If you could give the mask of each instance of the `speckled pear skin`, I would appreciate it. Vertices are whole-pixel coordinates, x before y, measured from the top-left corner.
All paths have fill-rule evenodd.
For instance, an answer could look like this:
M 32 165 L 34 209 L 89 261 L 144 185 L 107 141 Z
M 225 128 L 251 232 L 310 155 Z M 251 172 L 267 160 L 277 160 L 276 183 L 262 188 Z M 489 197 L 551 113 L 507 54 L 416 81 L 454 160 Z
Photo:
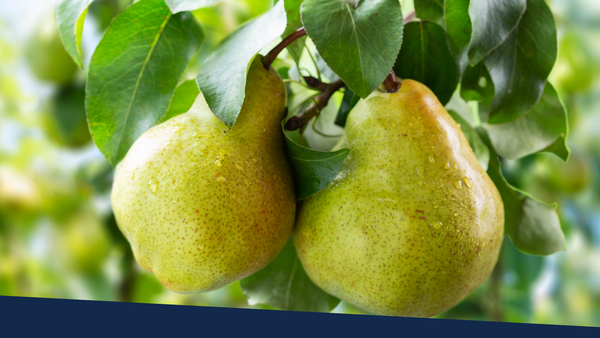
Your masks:
M 313 282 L 327 292 L 374 314 L 419 317 L 430 317 L 455 305 L 482 283 L 495 267 L 503 237 L 504 211 L 501 198 L 495 186 L 479 164 L 460 127 L 448 114 L 431 91 L 417 81 L 403 80 L 399 91 L 395 93 L 374 92 L 356 105 L 349 115 L 341 142 L 335 148 L 348 147 L 350 152 L 335 180 L 323 190 L 307 198 L 299 211 L 293 238 L 302 265 Z
M 230 130 L 212 113 L 201 94 L 188 113 L 177 116 L 145 132 L 133 145 L 117 169 L 112 192 L 112 206 L 119 227 L 131 245 L 135 258 L 142 268 L 155 274 L 159 281 L 171 290 L 180 293 L 202 292 L 216 289 L 254 273 L 266 265 L 280 252 L 290 235 L 294 224 L 296 205 L 291 171 L 284 153 L 284 139 L 280 123 L 285 114 L 286 94 L 284 85 L 278 74 L 263 67 L 261 55 L 256 57 L 249 70 L 246 87 L 246 97 L 236 123 Z

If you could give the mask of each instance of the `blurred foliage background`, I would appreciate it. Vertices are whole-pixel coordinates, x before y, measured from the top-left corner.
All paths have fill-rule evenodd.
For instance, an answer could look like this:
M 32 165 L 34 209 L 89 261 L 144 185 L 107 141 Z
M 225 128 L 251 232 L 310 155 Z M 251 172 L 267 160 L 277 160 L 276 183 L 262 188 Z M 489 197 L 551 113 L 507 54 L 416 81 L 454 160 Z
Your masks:
M 191 295 L 176 294 L 166 289 L 150 274 L 142 270 L 133 259 L 129 246 L 116 225 L 109 205 L 113 170 L 92 142 L 87 125 L 84 106 L 85 90 L 85 73 L 76 67 L 62 47 L 53 16 L 54 1 L 40 0 L 11 1 L 0 0 L 0 295 L 250 308 L 269 308 L 259 304 L 248 304 L 237 282 L 214 292 Z M 552 154 L 535 154 L 516 161 L 503 161 L 503 171 L 510 183 L 548 203 L 556 202 L 567 241 L 567 250 L 547 257 L 532 256 L 520 252 L 506 239 L 496 268 L 488 280 L 461 303 L 436 317 L 441 318 L 600 326 L 600 80 L 600 3 L 596 0 L 549 0 L 557 25 L 559 41 L 558 58 L 549 79 L 560 92 L 569 115 L 571 159 L 566 164 Z M 193 12 L 206 33 L 206 40 L 183 77 L 190 79 L 197 74 L 203 61 L 219 42 L 238 26 L 268 10 L 274 3 L 268 0 L 235 0 Z M 134 1 L 130 0 L 96 0 L 91 4 L 85 24 L 82 51 L 86 67 L 94 49 L 111 20 Z M 335 141 L 320 134 L 339 134 L 340 129 L 332 123 L 338 108 L 324 110 L 316 125 L 320 133 L 308 128 L 305 135 L 311 148 L 328 150 Z M 317 71 L 318 65 L 304 52 L 300 73 Z M 365 313 L 343 301 L 333 312 L 358 314 Z M 414 8 L 411 0 L 402 0 L 403 10 L 407 14 Z M 281 61 L 279 67 L 287 72 L 292 62 Z M 338 94 L 332 105 L 341 103 Z M 291 98 L 290 109 L 298 103 Z

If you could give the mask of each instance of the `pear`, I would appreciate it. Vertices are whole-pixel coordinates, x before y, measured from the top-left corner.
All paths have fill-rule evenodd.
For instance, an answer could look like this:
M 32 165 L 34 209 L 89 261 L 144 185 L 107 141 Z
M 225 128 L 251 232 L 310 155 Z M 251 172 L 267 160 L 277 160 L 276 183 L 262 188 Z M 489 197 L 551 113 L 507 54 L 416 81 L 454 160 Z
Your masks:
M 365 99 L 358 102 L 349 115 L 342 138 L 334 150 L 345 146 L 350 152 L 336 178 L 323 190 L 305 199 L 299 212 L 293 237 L 300 261 L 312 281 L 326 292 L 374 314 L 402 316 L 427 317 L 437 314 L 455 305 L 484 281 L 494 268 L 503 239 L 504 219 L 503 203 L 497 189 L 479 164 L 460 127 L 448 114 L 432 92 L 425 86 L 413 80 L 404 80 L 396 93 L 373 92 Z
M 25 58 L 31 71 L 38 79 L 60 85 L 68 84 L 75 77 L 77 70 L 77 66 L 65 49 L 61 38 L 57 23 L 54 17 L 53 12 L 44 15 L 40 20 L 26 44 L 25 49 Z
M 190 110 L 148 130 L 132 146 L 116 170 L 111 200 L 117 224 L 130 243 L 136 260 L 142 268 L 155 274 L 159 281 L 172 291 L 181 293 L 202 292 L 216 289 L 243 278 L 263 268 L 280 252 L 290 235 L 294 224 L 296 205 L 291 170 L 284 153 L 284 137 L 280 124 L 285 114 L 286 94 L 283 82 L 276 71 L 264 69 L 261 56 L 257 56 L 249 68 L 244 102 L 236 123 L 229 129 L 214 115 L 201 94 Z

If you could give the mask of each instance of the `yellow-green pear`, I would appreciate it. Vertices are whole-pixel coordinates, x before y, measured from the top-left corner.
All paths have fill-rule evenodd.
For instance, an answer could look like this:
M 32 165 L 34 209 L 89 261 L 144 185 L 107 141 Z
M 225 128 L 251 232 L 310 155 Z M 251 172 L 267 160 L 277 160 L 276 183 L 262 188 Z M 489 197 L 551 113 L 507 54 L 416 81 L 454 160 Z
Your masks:
M 77 70 L 77 66 L 66 51 L 64 47 L 56 21 L 52 12 L 44 15 L 40 20 L 33 33 L 27 42 L 25 50 L 25 58 L 33 74 L 39 79 L 61 85 L 68 83 L 74 78 Z
M 365 99 L 358 102 L 349 115 L 341 141 L 335 148 L 349 147 L 350 152 L 336 178 L 323 190 L 307 198 L 299 211 L 293 238 L 302 265 L 313 282 L 327 292 L 372 313 L 384 315 L 428 317 L 441 312 L 458 303 L 486 279 L 496 264 L 503 237 L 504 223 L 503 203 L 498 191 L 478 162 L 460 127 L 448 114 L 432 92 L 427 87 L 413 80 L 403 80 L 397 93 L 385 93 L 376 90 Z
M 283 82 L 276 71 L 264 69 L 261 56 L 257 56 L 250 67 L 247 78 L 245 100 L 236 122 L 230 130 L 214 115 L 201 94 L 187 113 L 174 117 L 144 133 L 132 146 L 116 171 L 112 194 L 112 205 L 118 225 L 130 243 L 135 257 L 142 268 L 155 274 L 162 284 L 173 291 L 183 293 L 213 290 L 252 274 L 270 262 L 284 246 L 292 230 L 295 217 L 295 197 L 291 171 L 284 153 L 284 137 L 280 124 L 285 114 L 286 94 Z

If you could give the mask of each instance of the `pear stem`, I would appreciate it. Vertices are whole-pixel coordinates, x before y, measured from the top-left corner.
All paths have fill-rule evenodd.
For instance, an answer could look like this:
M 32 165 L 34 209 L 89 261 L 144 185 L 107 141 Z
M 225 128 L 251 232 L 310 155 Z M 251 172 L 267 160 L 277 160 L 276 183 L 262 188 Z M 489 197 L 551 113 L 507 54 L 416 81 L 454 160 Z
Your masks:
M 393 93 L 397 92 L 401 85 L 400 81 L 398 81 L 398 80 L 393 70 L 394 69 L 392 69 L 389 74 L 384 81 L 384 86 L 386 90 L 387 93 Z
M 299 38 L 306 35 L 307 33 L 304 27 L 301 27 L 293 33 L 285 38 L 267 54 L 263 60 L 263 64 L 266 70 L 270 69 L 271 64 L 277 57 L 282 50 L 288 46 L 293 42 Z
M 285 124 L 284 129 L 290 131 L 300 129 L 307 125 L 310 120 L 316 115 L 324 108 L 326 107 L 332 95 L 337 91 L 342 88 L 345 84 L 341 79 L 332 83 L 326 85 L 324 89 L 313 101 L 310 106 L 301 113 L 296 116 L 291 117 Z

